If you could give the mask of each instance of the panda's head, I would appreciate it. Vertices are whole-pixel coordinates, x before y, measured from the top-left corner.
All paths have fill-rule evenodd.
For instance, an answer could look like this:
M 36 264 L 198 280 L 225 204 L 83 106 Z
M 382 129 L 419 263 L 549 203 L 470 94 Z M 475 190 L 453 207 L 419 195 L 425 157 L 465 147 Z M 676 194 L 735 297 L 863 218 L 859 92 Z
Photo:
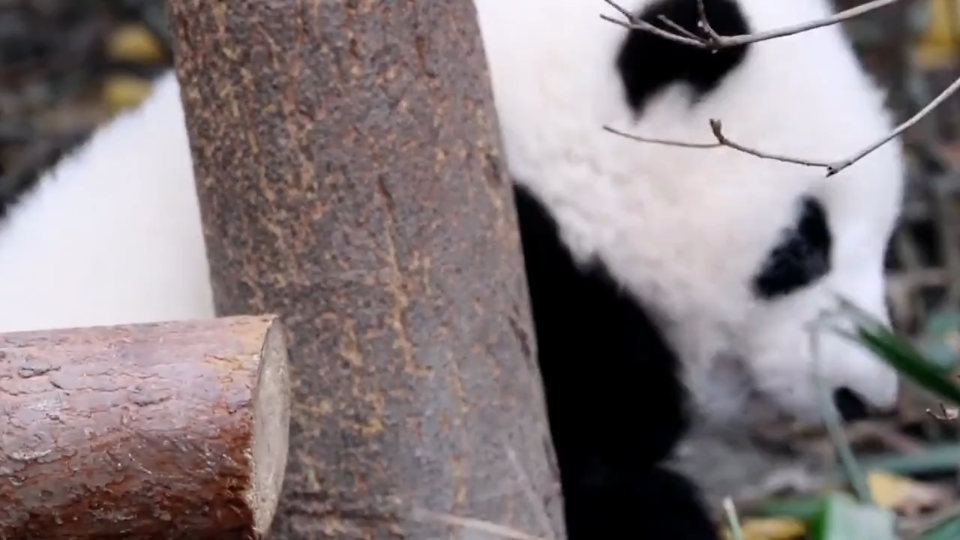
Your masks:
M 891 408 L 897 396 L 897 374 L 861 347 L 834 334 L 821 334 L 815 360 L 808 329 L 841 295 L 885 321 L 884 254 L 901 205 L 903 168 L 899 143 L 892 142 L 834 177 L 826 178 L 824 169 L 760 158 L 729 148 L 690 148 L 637 142 L 602 130 L 603 125 L 643 137 L 694 143 L 712 143 L 709 119 L 720 119 L 729 140 L 770 153 L 823 161 L 844 158 L 891 130 L 892 121 L 883 106 L 883 95 L 866 75 L 838 27 L 830 27 L 711 54 L 600 20 L 599 14 L 619 16 L 601 0 L 558 0 L 517 3 L 476 0 L 510 172 L 551 208 L 573 253 L 580 261 L 603 260 L 613 276 L 648 306 L 683 360 L 686 380 L 702 412 L 721 425 L 777 414 L 812 422 L 820 416 L 814 364 L 830 392 L 858 398 L 868 407 Z M 774 29 L 830 15 L 827 0 L 706 0 L 707 17 L 719 34 L 732 35 Z M 622 0 L 618 4 L 659 25 L 660 15 L 693 32 L 697 27 L 697 0 Z
M 862 308 L 880 322 L 888 324 L 885 300 L 884 253 L 897 213 L 891 194 L 899 193 L 896 182 L 899 160 L 890 155 L 875 161 L 888 161 L 886 170 L 866 166 L 830 180 L 813 182 L 816 187 L 798 196 L 791 219 L 782 228 L 777 241 L 761 252 L 765 258 L 747 280 L 746 315 L 737 314 L 725 353 L 702 359 L 704 378 L 697 380 L 696 395 L 709 398 L 701 404 L 721 419 L 774 419 L 783 411 L 802 421 L 818 421 L 822 405 L 818 400 L 817 373 L 845 415 L 859 416 L 870 408 L 885 409 L 895 405 L 899 383 L 895 372 L 870 352 L 834 330 L 852 331 L 855 320 L 839 309 L 839 295 Z M 732 386 L 711 394 L 710 387 L 724 375 Z M 696 341 L 700 331 L 695 327 L 686 334 L 681 329 L 676 339 Z M 739 387 L 748 391 L 743 397 L 728 392 Z M 877 191 L 869 189 L 868 180 L 877 180 Z M 859 191 L 851 187 L 862 180 Z M 726 402 L 725 396 L 738 398 Z

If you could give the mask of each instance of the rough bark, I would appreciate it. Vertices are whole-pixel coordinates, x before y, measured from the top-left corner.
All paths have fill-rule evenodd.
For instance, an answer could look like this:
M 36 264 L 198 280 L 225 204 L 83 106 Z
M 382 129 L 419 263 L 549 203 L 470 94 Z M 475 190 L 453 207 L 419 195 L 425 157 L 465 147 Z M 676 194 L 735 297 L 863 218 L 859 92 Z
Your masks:
M 464 538 L 473 529 L 500 526 L 546 538 L 562 535 L 559 491 L 543 401 L 510 185 L 501 168 L 494 110 L 474 8 L 470 1 L 399 0 L 387 2 L 299 0 L 173 0 L 169 4 L 178 74 L 182 85 L 219 313 L 278 312 L 288 326 L 294 387 L 290 464 L 274 530 L 277 538 Z
M 257 539 L 269 528 L 279 496 L 287 454 L 290 409 L 288 364 L 283 331 L 274 317 L 239 317 L 199 322 L 185 322 L 0 334 L 0 538 L 23 540 L 112 539 L 139 540 L 182 539 L 186 540 Z

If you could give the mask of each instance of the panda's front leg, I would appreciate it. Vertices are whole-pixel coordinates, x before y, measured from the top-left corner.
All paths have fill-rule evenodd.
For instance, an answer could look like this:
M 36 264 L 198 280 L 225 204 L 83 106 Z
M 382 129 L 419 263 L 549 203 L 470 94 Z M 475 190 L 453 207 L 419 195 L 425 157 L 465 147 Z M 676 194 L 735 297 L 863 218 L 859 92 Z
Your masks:
M 578 481 L 569 478 L 565 488 L 565 508 L 568 538 L 590 540 L 719 540 L 720 535 L 700 492 L 688 478 L 663 466 L 657 466 L 645 471 L 626 472 L 622 470 L 598 474 L 594 471 L 587 473 Z

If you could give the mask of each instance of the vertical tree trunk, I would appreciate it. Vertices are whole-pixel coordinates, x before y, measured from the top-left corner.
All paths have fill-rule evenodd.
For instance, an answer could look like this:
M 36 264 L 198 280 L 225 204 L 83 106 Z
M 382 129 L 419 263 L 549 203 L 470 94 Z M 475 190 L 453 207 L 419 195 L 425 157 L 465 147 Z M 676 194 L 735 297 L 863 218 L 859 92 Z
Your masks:
M 169 2 L 178 73 L 182 84 L 218 310 L 222 315 L 279 311 L 288 327 L 294 390 L 289 463 L 274 538 L 470 538 L 470 529 L 500 530 L 499 538 L 563 537 L 559 491 L 545 416 L 511 190 L 502 170 L 489 82 L 473 4 L 463 1 L 173 0 Z

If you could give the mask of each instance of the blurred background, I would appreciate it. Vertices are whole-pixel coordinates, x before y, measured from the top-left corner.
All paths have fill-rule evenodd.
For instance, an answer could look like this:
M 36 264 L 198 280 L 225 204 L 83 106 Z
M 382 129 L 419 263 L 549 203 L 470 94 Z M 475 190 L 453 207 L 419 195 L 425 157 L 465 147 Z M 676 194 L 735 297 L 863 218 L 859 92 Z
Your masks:
M 139 102 L 149 90 L 150 80 L 171 64 L 163 0 L 0 0 L 0 209 L 13 194 L 32 182 L 38 169 L 43 169 L 117 111 Z
M 111 116 L 138 103 L 149 92 L 151 80 L 172 65 L 162 0 L 0 0 L 0 209 L 62 155 Z M 914 341 L 932 359 L 954 368 L 960 345 L 960 99 L 951 99 L 905 135 L 910 170 L 909 189 L 902 224 L 889 253 L 890 305 L 897 330 Z M 938 400 L 907 387 L 898 415 L 847 426 L 847 434 L 859 458 L 868 466 L 870 488 L 879 504 L 896 509 L 906 526 L 920 528 L 946 515 L 960 515 L 960 421 L 938 420 L 928 410 L 940 411 Z M 904 119 L 916 112 L 960 75 L 960 0 L 905 0 L 850 22 L 846 27 L 869 70 L 889 89 L 890 106 Z M 744 509 L 784 496 L 821 492 L 838 483 L 833 447 L 823 433 L 795 433 L 785 429 L 760 445 L 694 440 L 680 453 L 679 464 L 701 479 L 715 501 L 726 495 L 735 495 Z M 777 519 L 746 531 L 753 538 L 794 538 L 803 534 L 790 519 Z M 863 0 L 837 0 L 839 9 L 861 4 Z

